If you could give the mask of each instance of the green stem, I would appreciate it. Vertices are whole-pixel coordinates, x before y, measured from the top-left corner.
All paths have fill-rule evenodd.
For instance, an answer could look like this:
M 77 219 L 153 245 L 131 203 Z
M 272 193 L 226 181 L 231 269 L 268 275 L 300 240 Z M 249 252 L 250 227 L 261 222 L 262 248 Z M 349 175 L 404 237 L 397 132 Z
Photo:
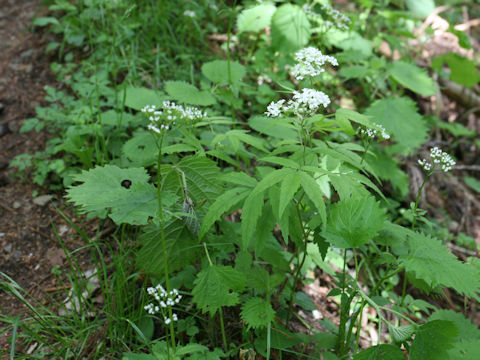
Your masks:
M 170 291 L 169 274 L 167 256 L 166 242 L 164 228 L 164 221 L 162 205 L 162 177 L 161 173 L 162 151 L 162 147 L 164 138 L 164 134 L 162 133 L 159 140 L 158 145 L 157 172 L 157 192 L 158 206 L 160 225 L 161 240 L 162 246 L 162 250 L 164 257 L 164 273 L 167 293 Z M 170 332 L 170 336 L 173 350 L 176 351 L 176 346 L 175 333 L 173 321 L 173 312 L 171 307 L 168 308 L 170 322 L 169 326 Z
M 360 164 L 361 166 L 365 158 L 369 148 L 371 144 L 371 143 L 372 142 L 368 141 L 367 142 L 364 153 L 363 153 Z

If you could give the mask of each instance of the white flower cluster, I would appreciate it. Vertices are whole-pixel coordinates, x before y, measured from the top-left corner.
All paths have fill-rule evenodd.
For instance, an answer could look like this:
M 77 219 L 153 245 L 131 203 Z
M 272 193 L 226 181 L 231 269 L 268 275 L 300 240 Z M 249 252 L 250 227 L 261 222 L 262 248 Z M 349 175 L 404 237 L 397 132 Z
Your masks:
M 148 127 L 148 129 L 159 134 L 163 131 L 169 130 L 171 127 L 165 123 L 175 124 L 175 121 L 194 122 L 206 117 L 206 113 L 194 107 L 177 105 L 173 102 L 168 101 L 164 101 L 161 108 L 158 108 L 154 105 L 146 105 L 141 111 L 147 115 L 151 123 Z
M 153 302 L 146 305 L 144 308 L 148 313 L 153 315 L 159 312 L 161 312 L 167 325 L 172 321 L 177 321 L 178 319 L 177 314 L 173 313 L 171 318 L 170 318 L 166 309 L 174 306 L 179 303 L 182 298 L 177 289 L 174 289 L 168 292 L 160 285 L 155 286 L 157 287 L 147 287 L 147 293 L 152 296 L 153 296 L 157 304 L 153 303 Z
M 364 135 L 369 138 L 373 140 L 376 136 L 383 140 L 387 140 L 391 137 L 390 136 L 382 125 L 375 123 L 373 124 L 379 129 L 367 128 L 363 129 L 363 127 L 360 131 L 360 134 Z
M 445 172 L 449 171 L 454 167 L 456 163 L 450 155 L 437 147 L 430 148 L 430 156 L 432 163 L 428 162 L 426 159 L 418 160 L 419 165 L 427 172 L 434 171 L 438 169 Z
M 193 18 L 196 17 L 196 13 L 194 11 L 190 10 L 185 10 L 183 14 L 185 16 Z
M 297 80 L 302 80 L 306 77 L 314 77 L 319 75 L 326 70 L 323 67 L 327 62 L 334 66 L 338 66 L 338 61 L 332 56 L 327 55 L 323 55 L 321 51 L 316 48 L 312 47 L 308 47 L 299 51 L 294 55 L 298 63 L 292 68 L 291 73 Z
M 313 89 L 305 88 L 300 92 L 296 91 L 293 92 L 293 98 L 287 102 L 283 99 L 276 102 L 272 102 L 269 104 L 265 113 L 269 117 L 273 117 L 286 116 L 291 113 L 297 116 L 312 115 L 322 104 L 325 109 L 330 103 L 330 99 L 325 93 Z
M 348 30 L 351 22 L 350 18 L 343 14 L 339 11 L 326 4 L 321 6 L 321 9 L 325 15 L 323 16 L 315 12 L 311 6 L 306 3 L 303 7 L 304 13 L 308 15 L 314 19 L 318 21 L 320 20 L 323 25 L 327 27 L 335 27 L 344 30 Z M 325 16 L 329 18 L 334 21 L 325 20 Z

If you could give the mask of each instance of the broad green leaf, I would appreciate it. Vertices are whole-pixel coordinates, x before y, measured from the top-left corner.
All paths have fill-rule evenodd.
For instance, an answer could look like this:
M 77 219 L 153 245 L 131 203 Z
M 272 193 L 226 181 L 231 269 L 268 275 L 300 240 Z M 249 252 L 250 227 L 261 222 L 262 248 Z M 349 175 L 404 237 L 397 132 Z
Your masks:
M 332 205 L 328 217 L 326 229 L 323 236 L 333 245 L 340 248 L 353 248 L 364 244 L 377 235 L 380 230 L 382 230 L 386 217 L 383 209 L 381 209 L 373 196 L 363 198 L 353 198 L 342 200 Z
M 458 342 L 454 344 L 454 348 L 448 351 L 449 357 L 450 360 L 476 360 L 480 359 L 480 340 L 476 340 L 474 341 L 464 341 Z
M 317 211 L 321 218 L 324 227 L 326 223 L 326 208 L 322 190 L 318 183 L 309 175 L 303 172 L 301 174 L 301 184 L 303 189 L 305 193 L 315 206 Z
M 194 86 L 188 83 L 181 81 L 166 81 L 165 84 L 165 90 L 171 97 L 179 102 L 194 105 L 207 106 L 212 105 L 216 103 L 216 99 L 212 96 L 210 92 L 206 91 L 200 91 Z
M 67 191 L 67 198 L 80 208 L 81 212 L 95 212 L 110 208 L 110 217 L 118 224 L 126 223 L 137 225 L 142 225 L 147 224 L 148 217 L 154 217 L 158 215 L 157 191 L 153 185 L 148 183 L 149 176 L 144 168 L 134 168 L 122 169 L 116 166 L 110 165 L 102 167 L 97 167 L 88 171 L 84 171 L 74 177 L 75 181 L 82 182 L 82 184 L 71 186 Z M 164 198 L 170 202 L 165 204 L 168 206 L 173 204 L 173 198 L 171 196 Z M 128 187 L 124 186 L 124 181 L 128 181 Z
M 209 207 L 207 212 L 203 220 L 200 230 L 199 235 L 200 240 L 214 223 L 226 212 L 232 207 L 245 198 L 249 195 L 251 189 L 245 188 L 236 188 L 225 192 L 225 193 L 220 196 L 216 198 L 215 202 Z
M 354 78 L 364 78 L 367 74 L 369 69 L 367 66 L 361 65 L 353 65 L 351 66 L 346 66 L 341 68 L 339 72 L 339 75 L 346 78 L 346 80 Z
M 450 310 L 442 309 L 438 309 L 429 317 L 429 321 L 436 320 L 443 320 L 450 321 L 456 325 L 459 331 L 459 341 L 469 341 L 480 340 L 480 329 L 475 325 L 461 313 Z
M 434 0 L 405 0 L 407 7 L 414 15 L 419 17 L 421 18 L 425 18 L 432 14 L 435 9 L 435 4 Z
M 128 86 L 125 91 L 125 106 L 137 110 L 141 110 L 144 106 L 149 105 L 155 105 L 160 106 L 165 99 L 166 99 L 165 95 L 160 92 L 155 90 L 142 87 L 138 87 Z M 119 91 L 119 96 L 122 100 L 124 95 L 123 91 Z
M 187 191 L 195 204 L 201 204 L 205 202 L 210 203 L 214 201 L 221 191 L 218 181 L 220 174 L 220 170 L 214 161 L 206 157 L 193 155 L 195 156 L 187 156 L 173 166 L 169 165 L 162 167 L 162 174 L 164 183 L 162 189 L 178 194 L 181 197 L 183 197 L 183 186 L 182 173 L 184 175 L 187 187 Z
M 291 120 L 287 118 L 275 118 L 260 116 L 252 116 L 248 121 L 250 127 L 259 132 L 266 135 L 276 138 L 288 140 L 298 140 L 298 133 L 295 128 L 291 123 Z
M 307 45 L 310 38 L 310 24 L 306 15 L 298 5 L 288 4 L 284 4 L 275 11 L 271 20 L 271 25 L 272 45 L 277 49 L 284 52 L 288 52 L 295 51 Z
M 253 192 L 251 192 L 244 203 L 242 210 L 241 222 L 242 236 L 242 250 L 245 250 L 249 247 L 250 241 L 255 231 L 256 226 L 259 219 L 261 215 L 264 204 L 264 195 L 263 190 L 262 192 L 258 192 L 253 195 Z
M 458 334 L 458 330 L 452 322 L 441 320 L 434 320 L 420 326 L 416 333 L 416 335 L 409 352 L 409 360 L 430 360 L 449 359 L 448 351 L 454 347 Z
M 246 301 L 242 307 L 240 315 L 242 319 L 247 325 L 247 329 L 251 328 L 256 329 L 260 328 L 265 327 L 274 320 L 275 312 L 272 307 L 270 303 L 259 297 L 254 297 Z
M 293 170 L 292 172 L 284 176 L 281 182 L 280 189 L 279 209 L 278 218 L 282 217 L 286 207 L 288 203 L 292 200 L 300 185 L 301 177 L 300 173 Z
M 379 345 L 373 346 L 354 355 L 353 359 L 356 360 L 405 360 L 405 356 L 403 352 L 396 346 L 388 344 L 383 344 Z
M 229 66 L 227 61 L 223 60 L 216 60 L 203 64 L 201 70 L 203 75 L 211 81 L 221 86 L 228 85 L 230 81 L 229 74 Z M 235 61 L 230 61 L 231 84 L 235 85 L 240 83 L 241 79 L 245 76 L 246 72 L 245 67 L 239 63 Z
M 401 265 L 405 267 L 407 271 L 415 273 L 416 278 L 423 280 L 430 286 L 434 287 L 438 285 L 452 288 L 464 295 L 469 296 L 476 296 L 480 288 L 480 273 L 473 267 L 461 262 L 438 240 L 422 234 L 412 232 L 408 239 L 407 243 L 408 253 L 400 258 Z
M 237 304 L 239 300 L 238 292 L 242 291 L 246 284 L 246 278 L 241 272 L 229 266 L 212 265 L 207 267 L 200 272 L 194 283 L 194 287 L 192 291 L 193 299 L 194 303 L 201 309 L 203 313 L 209 312 L 212 317 L 221 306 L 232 306 Z
M 411 63 L 399 60 L 392 63 L 389 69 L 390 73 L 393 78 L 401 84 L 411 90 L 423 96 L 430 96 L 436 94 L 436 89 L 435 85 L 433 81 L 428 75 L 426 71 Z
M 375 101 L 366 111 L 366 114 L 370 116 L 372 121 L 384 126 L 387 132 L 392 135 L 400 147 L 408 153 L 412 153 L 414 149 L 418 147 L 426 140 L 428 135 L 427 128 L 422 118 L 418 113 L 414 102 L 408 98 L 404 97 L 399 98 L 391 97 Z
M 248 31 L 257 32 L 262 30 L 266 27 L 270 25 L 271 19 L 276 9 L 275 5 L 271 3 L 266 2 L 253 7 L 248 9 L 243 10 L 239 15 L 237 19 L 237 23 L 238 33 L 246 32 Z
M 234 184 L 247 187 L 255 187 L 257 183 L 257 182 L 254 178 L 243 172 L 231 172 L 221 176 L 220 180 L 225 182 Z
M 35 18 L 32 24 L 34 26 L 39 26 L 41 27 L 46 26 L 51 24 L 55 25 L 59 25 L 60 24 L 58 20 L 54 17 L 38 17 L 40 18 Z
M 477 84 L 480 80 L 480 73 L 477 69 L 474 62 L 458 54 L 454 53 L 447 53 L 449 54 L 442 55 L 435 58 L 432 65 L 437 71 L 441 69 L 444 63 L 446 63 L 450 69 L 450 80 L 467 87 L 472 87 Z
M 164 268 L 164 262 L 168 260 L 168 267 L 170 271 L 175 271 L 198 259 L 198 253 L 201 249 L 198 248 L 198 243 L 182 220 L 177 219 L 166 222 L 164 230 L 166 251 L 167 255 L 165 259 L 161 237 L 161 230 L 160 225 L 151 225 L 145 228 L 143 233 L 140 238 L 140 248 L 136 253 L 136 261 L 137 267 L 149 274 L 157 275 L 163 274 Z
M 147 167 L 155 163 L 157 159 L 158 153 L 158 147 L 155 140 L 154 136 L 150 133 L 145 131 L 140 133 L 136 134 L 123 145 L 122 150 L 123 154 L 135 164 Z

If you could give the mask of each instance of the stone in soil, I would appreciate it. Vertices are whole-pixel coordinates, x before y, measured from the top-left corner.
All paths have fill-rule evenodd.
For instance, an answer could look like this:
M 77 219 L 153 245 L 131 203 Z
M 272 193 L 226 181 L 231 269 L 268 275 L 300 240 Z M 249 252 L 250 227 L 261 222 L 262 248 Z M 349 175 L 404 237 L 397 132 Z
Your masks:
M 42 207 L 46 205 L 53 197 L 53 195 L 41 195 L 39 196 L 38 196 L 33 199 L 33 203 L 37 205 Z

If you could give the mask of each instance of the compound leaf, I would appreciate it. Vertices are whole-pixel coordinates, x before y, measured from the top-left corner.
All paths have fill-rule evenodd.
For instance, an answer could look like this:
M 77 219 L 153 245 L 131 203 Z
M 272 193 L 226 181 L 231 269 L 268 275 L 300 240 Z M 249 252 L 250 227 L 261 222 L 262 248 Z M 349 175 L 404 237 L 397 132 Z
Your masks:
M 246 278 L 241 272 L 229 266 L 212 265 L 207 267 L 199 273 L 197 278 L 194 283 L 194 287 L 192 291 L 193 296 L 193 300 L 202 311 L 204 313 L 209 312 L 212 317 L 221 306 L 232 306 L 237 304 L 239 300 L 238 291 L 242 291 L 246 284 Z

